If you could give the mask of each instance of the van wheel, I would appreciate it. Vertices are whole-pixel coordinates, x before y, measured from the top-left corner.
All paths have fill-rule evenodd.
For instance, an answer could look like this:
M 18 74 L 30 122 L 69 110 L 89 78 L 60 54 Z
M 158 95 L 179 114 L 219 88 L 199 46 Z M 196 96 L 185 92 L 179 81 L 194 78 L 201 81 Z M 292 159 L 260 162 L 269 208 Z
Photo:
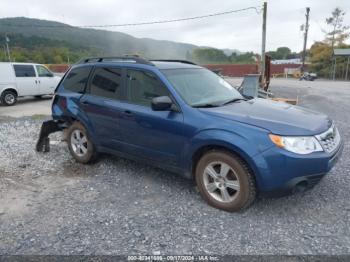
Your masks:
M 4 91 L 1 96 L 1 102 L 6 105 L 9 106 L 15 105 L 17 101 L 17 96 L 15 92 L 11 91 Z
M 74 122 L 69 128 L 67 134 L 67 141 L 70 152 L 75 159 L 79 162 L 85 164 L 93 162 L 97 159 L 97 153 L 95 147 L 88 134 L 85 127 L 79 122 Z
M 196 184 L 197 184 L 199 191 L 208 204 L 216 208 L 231 212 L 238 211 L 247 208 L 254 201 L 256 194 L 256 189 L 254 177 L 249 168 L 240 158 L 228 152 L 222 151 L 212 151 L 205 154 L 198 162 L 195 173 Z

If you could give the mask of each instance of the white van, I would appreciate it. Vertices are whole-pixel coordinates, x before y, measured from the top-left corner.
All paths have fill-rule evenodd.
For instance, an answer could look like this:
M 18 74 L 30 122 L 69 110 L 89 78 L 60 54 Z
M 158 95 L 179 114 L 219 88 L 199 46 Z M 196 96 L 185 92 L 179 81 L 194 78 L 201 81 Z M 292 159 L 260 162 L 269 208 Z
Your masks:
M 1 103 L 9 106 L 14 105 L 17 101 L 17 97 L 26 96 L 31 96 L 40 97 L 44 95 L 50 95 L 54 93 L 56 87 L 60 80 L 60 77 L 56 76 L 48 69 L 43 65 L 39 64 L 27 63 L 20 63 L 0 62 L 0 93 Z

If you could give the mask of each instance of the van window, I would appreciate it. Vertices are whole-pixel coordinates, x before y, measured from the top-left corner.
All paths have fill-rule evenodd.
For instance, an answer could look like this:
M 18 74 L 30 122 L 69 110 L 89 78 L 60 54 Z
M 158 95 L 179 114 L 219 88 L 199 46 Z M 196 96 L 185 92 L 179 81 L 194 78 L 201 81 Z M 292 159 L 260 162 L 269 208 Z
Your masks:
M 16 77 L 36 77 L 35 71 L 33 65 L 13 65 Z
M 72 92 L 83 93 L 88 79 L 91 69 L 90 65 L 86 67 L 81 67 L 72 69 L 64 80 L 62 84 L 64 88 L 64 89 L 72 91 Z
M 118 100 L 122 98 L 122 70 L 119 68 L 104 67 L 102 68 L 96 68 L 94 75 L 92 79 L 90 89 L 90 93 L 93 95 L 114 99 L 118 99 Z
M 154 97 L 165 96 L 169 96 L 169 93 L 167 89 L 163 84 L 153 73 L 145 71 L 139 70 L 127 70 L 127 99 L 130 103 L 147 106 L 151 106 L 151 102 Z
M 48 69 L 43 66 L 39 65 L 36 65 L 37 72 L 39 77 L 52 77 L 53 75 Z

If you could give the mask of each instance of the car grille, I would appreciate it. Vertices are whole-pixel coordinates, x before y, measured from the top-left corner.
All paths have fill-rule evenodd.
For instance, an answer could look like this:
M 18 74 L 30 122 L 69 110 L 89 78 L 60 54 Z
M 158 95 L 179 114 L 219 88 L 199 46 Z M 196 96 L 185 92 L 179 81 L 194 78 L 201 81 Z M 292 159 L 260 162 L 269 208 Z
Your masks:
M 316 137 L 325 151 L 325 152 L 330 153 L 334 152 L 338 147 L 340 143 L 340 135 L 337 129 L 333 124 L 328 130 L 323 133 L 316 136 Z

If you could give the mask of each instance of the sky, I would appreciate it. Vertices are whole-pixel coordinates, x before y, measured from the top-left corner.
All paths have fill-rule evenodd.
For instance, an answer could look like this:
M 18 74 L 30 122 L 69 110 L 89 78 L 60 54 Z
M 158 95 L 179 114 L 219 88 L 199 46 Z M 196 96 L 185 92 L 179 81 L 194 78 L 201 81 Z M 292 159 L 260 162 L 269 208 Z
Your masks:
M 39 0 L 1 0 L 0 17 L 16 17 L 21 16 L 63 22 L 74 26 L 131 23 L 183 18 L 233 10 L 254 6 L 260 10 L 264 1 L 254 0 L 162 0 L 62 0 L 57 1 Z M 262 12 L 258 13 L 253 9 L 236 13 L 203 19 L 165 24 L 108 28 L 107 30 L 124 32 L 133 36 L 189 43 L 201 46 L 209 46 L 222 49 L 226 48 L 257 52 L 261 52 L 262 18 Z M 314 41 L 318 41 L 324 38 L 324 30 L 328 29 L 324 19 L 330 16 L 331 12 L 335 7 L 339 7 L 347 13 L 344 23 L 350 26 L 350 0 L 267 0 L 267 30 L 266 51 L 273 50 L 281 46 L 287 46 L 293 51 L 301 51 L 303 46 L 303 34 L 300 30 L 300 26 L 305 22 L 305 8 L 310 6 L 310 23 L 308 44 L 309 48 Z

